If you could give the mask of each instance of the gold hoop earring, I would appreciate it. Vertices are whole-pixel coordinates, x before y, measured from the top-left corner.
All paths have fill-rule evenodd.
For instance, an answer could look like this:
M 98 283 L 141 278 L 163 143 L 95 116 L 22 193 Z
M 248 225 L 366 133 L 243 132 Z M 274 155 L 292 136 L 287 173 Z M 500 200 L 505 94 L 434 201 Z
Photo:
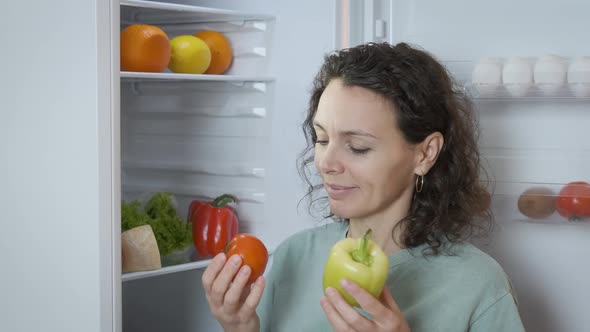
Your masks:
M 416 179 L 415 188 L 416 188 L 416 192 L 420 193 L 421 192 L 422 192 L 424 184 L 424 176 L 422 175 L 418 175 Z

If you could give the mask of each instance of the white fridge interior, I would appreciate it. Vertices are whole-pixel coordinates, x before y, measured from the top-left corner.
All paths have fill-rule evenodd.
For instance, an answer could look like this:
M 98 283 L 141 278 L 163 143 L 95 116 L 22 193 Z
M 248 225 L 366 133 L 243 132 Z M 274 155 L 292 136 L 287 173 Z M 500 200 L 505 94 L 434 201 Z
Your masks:
M 239 200 L 240 231 L 256 233 L 272 248 L 291 233 L 314 225 L 313 219 L 297 205 L 305 190 L 295 170 L 295 159 L 304 144 L 300 129 L 312 79 L 325 53 L 335 48 L 370 41 L 408 42 L 420 46 L 439 58 L 474 100 L 481 129 L 480 145 L 485 167 L 491 178 L 492 208 L 496 223 L 491 238 L 477 240 L 477 244 L 501 263 L 514 283 L 526 329 L 532 331 L 583 331 L 587 329 L 586 311 L 590 304 L 589 265 L 584 262 L 590 254 L 590 222 L 568 222 L 556 213 L 539 221 L 520 214 L 516 203 L 521 192 L 533 186 L 545 186 L 557 193 L 566 182 L 589 179 L 590 142 L 587 138 L 590 98 L 577 96 L 569 83 L 549 93 L 534 83 L 524 95 L 514 96 L 503 84 L 490 93 L 471 83 L 474 66 L 482 57 L 495 57 L 501 63 L 514 56 L 526 57 L 533 63 L 547 53 L 562 56 L 569 64 L 577 56 L 590 56 L 588 37 L 590 4 L 583 1 L 510 1 L 478 2 L 463 0 L 323 1 L 277 2 L 185 1 L 184 6 L 128 0 L 121 2 L 121 28 L 133 23 L 149 23 L 160 27 L 171 37 L 207 28 L 225 32 L 234 47 L 236 56 L 230 71 L 224 76 L 131 73 L 121 72 L 121 154 L 122 197 L 131 199 L 144 192 L 169 191 L 176 195 L 180 212 L 186 213 L 190 199 L 210 199 L 222 193 L 234 193 Z M 122 278 L 123 331 L 215 331 L 219 328 L 209 313 L 199 279 L 208 261 L 197 261 L 155 271 L 125 274 Z M 195 5 L 229 8 L 238 12 L 200 8 Z
M 171 4 L 136 1 L 121 2 L 121 29 L 136 23 L 155 25 L 165 31 L 170 40 L 179 35 L 190 35 L 202 30 L 213 30 L 223 33 L 230 41 L 233 52 L 233 62 L 228 72 L 223 75 L 203 75 L 175 74 L 168 69 L 162 73 L 121 72 L 121 168 L 122 198 L 129 201 L 151 192 L 168 192 L 173 194 L 177 203 L 177 212 L 186 220 L 190 202 L 196 199 L 210 201 L 223 194 L 233 194 L 237 200 L 236 210 L 240 222 L 239 231 L 259 235 L 267 244 L 270 234 L 263 231 L 270 225 L 266 214 L 267 172 L 271 120 L 274 115 L 274 77 L 269 74 L 269 60 L 272 56 L 272 37 L 274 18 L 270 16 Z M 191 330 L 210 330 L 215 324 L 207 314 L 206 303 L 200 289 L 200 268 L 205 267 L 210 260 L 190 260 L 188 255 L 182 264 L 166 265 L 164 257 L 162 269 L 124 274 L 122 279 L 123 331 Z
M 161 27 L 170 38 L 206 29 L 222 32 L 229 39 L 234 51 L 234 60 L 229 71 L 223 75 L 191 75 L 170 73 L 141 73 L 121 72 L 121 167 L 122 199 L 132 200 L 150 192 L 165 191 L 173 193 L 178 203 L 178 212 L 185 218 L 192 199 L 210 200 L 223 193 L 234 194 L 238 200 L 236 208 L 240 221 L 240 232 L 252 233 L 261 238 L 271 252 L 280 241 L 297 230 L 317 225 L 306 213 L 304 205 L 297 206 L 305 190 L 296 168 L 295 157 L 304 148 L 300 127 L 307 105 L 308 91 L 324 54 L 334 48 L 335 33 L 333 27 L 336 13 L 334 3 L 276 3 L 268 1 L 255 1 L 238 4 L 228 1 L 165 3 L 134 1 L 121 1 L 120 29 L 137 22 Z M 210 314 L 201 287 L 201 275 L 210 260 L 198 260 L 151 271 L 126 273 L 122 275 L 122 326 L 124 331 L 215 331 L 221 329 Z

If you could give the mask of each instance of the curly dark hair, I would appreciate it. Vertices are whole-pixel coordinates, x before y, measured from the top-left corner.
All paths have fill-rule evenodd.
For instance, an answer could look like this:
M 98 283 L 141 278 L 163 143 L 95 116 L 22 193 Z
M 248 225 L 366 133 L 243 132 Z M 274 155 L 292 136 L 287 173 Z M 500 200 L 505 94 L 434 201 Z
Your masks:
M 446 250 L 446 239 L 452 244 L 466 240 L 480 230 L 485 232 L 491 224 L 491 213 L 488 206 L 490 196 L 486 189 L 487 175 L 481 166 L 477 141 L 479 133 L 477 121 L 471 100 L 453 81 L 446 69 L 429 53 L 404 43 L 393 46 L 387 43 L 369 43 L 327 54 L 324 63 L 315 78 L 306 118 L 302 127 L 308 145 L 298 159 L 299 171 L 308 186 L 307 195 L 310 211 L 320 203 L 321 209 L 326 207 L 327 197 L 313 198 L 322 184 L 315 182 L 309 167 L 314 161 L 314 148 L 317 138 L 313 122 L 322 93 L 332 80 L 340 79 L 345 86 L 358 86 L 371 90 L 391 101 L 399 129 L 410 144 L 421 143 L 430 133 L 439 132 L 444 136 L 444 143 L 436 163 L 425 176 L 423 190 L 419 193 L 415 192 L 408 215 L 399 222 L 398 226 L 404 226 L 400 239 L 404 247 L 411 248 L 427 243 L 428 247 L 425 254 L 437 255 Z

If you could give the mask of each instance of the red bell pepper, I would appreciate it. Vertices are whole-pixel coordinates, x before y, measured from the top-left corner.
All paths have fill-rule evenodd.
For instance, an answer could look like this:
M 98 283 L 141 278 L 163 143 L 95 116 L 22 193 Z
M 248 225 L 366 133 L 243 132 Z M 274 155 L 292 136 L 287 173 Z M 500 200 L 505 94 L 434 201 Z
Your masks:
M 224 251 L 225 247 L 238 232 L 238 219 L 237 215 L 232 207 L 227 204 L 237 201 L 232 195 L 225 194 L 218 197 L 211 202 L 206 202 L 195 200 L 190 203 L 188 217 L 188 222 L 192 223 L 193 241 L 199 255 L 203 257 L 213 256 Z

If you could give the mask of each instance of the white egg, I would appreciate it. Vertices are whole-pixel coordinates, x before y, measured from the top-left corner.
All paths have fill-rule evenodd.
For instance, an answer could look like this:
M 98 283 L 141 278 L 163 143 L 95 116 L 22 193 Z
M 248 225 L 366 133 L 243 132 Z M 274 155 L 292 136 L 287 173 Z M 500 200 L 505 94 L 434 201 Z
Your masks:
M 511 57 L 506 63 L 503 68 L 502 77 L 504 85 L 511 95 L 517 97 L 523 97 L 528 93 L 533 81 L 533 67 L 529 59 L 522 57 Z
M 531 84 L 533 81 L 533 69 L 531 63 L 527 58 L 521 57 L 513 57 L 508 60 L 504 66 L 502 74 L 503 82 L 509 84 Z
M 472 82 L 480 96 L 491 96 L 496 93 L 502 81 L 502 66 L 499 60 L 491 57 L 486 57 L 479 60 L 475 66 L 472 73 Z
M 472 82 L 475 84 L 500 84 L 502 80 L 502 67 L 498 60 L 491 58 L 487 57 L 481 59 L 475 66 L 472 75 Z
M 566 81 L 567 69 L 567 63 L 565 58 L 555 55 L 546 55 L 539 58 L 536 62 L 534 68 L 534 81 L 538 88 L 547 95 L 552 95 L 558 92 L 559 90 Z
M 539 58 L 536 62 L 534 68 L 534 80 L 536 84 L 542 83 L 543 84 L 564 84 L 566 81 L 567 68 L 567 64 L 565 59 L 561 57 L 553 55 L 547 55 Z

